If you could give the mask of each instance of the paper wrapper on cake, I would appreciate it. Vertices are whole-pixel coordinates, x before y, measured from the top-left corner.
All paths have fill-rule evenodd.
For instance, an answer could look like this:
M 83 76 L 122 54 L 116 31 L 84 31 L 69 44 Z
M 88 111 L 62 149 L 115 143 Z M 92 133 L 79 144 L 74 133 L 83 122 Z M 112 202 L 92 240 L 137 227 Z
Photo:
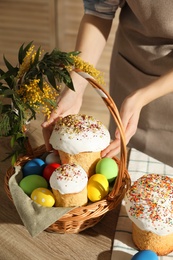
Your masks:
M 101 157 L 100 156 L 100 152 L 84 152 L 77 154 L 72 155 L 59 150 L 59 155 L 61 159 L 61 163 L 63 164 L 70 163 L 68 164 L 74 163 L 79 164 L 87 173 L 88 177 L 89 177 L 94 174 L 96 165 L 98 161 Z
M 153 233 L 149 231 L 142 230 L 136 226 L 133 222 L 132 229 L 132 237 L 135 245 L 141 250 L 151 250 L 155 252 L 159 255 L 166 255 L 171 252 L 173 251 L 173 233 L 163 236 L 158 235 Z
M 94 173 L 95 168 L 96 164 L 101 157 L 101 151 L 107 147 L 110 143 L 110 135 L 108 130 L 103 124 L 103 123 L 96 119 L 92 116 L 82 115 L 70 115 L 60 119 L 56 124 L 50 138 L 50 143 L 55 150 L 58 150 L 60 157 L 62 163 L 74 163 L 78 164 L 85 169 L 89 177 Z
M 50 178 L 50 185 L 54 194 L 55 198 L 55 206 L 60 207 L 66 207 L 81 206 L 86 205 L 88 201 L 87 194 L 87 187 L 88 177 L 86 173 L 82 167 L 73 163 L 74 164 L 64 164 L 53 172 Z
M 78 193 L 65 194 L 61 194 L 58 190 L 52 189 L 54 195 L 56 199 L 55 206 L 58 207 L 69 207 L 74 206 L 79 207 L 77 206 L 82 206 L 86 205 L 88 201 L 87 196 L 87 188 L 86 186 L 83 190 Z
M 132 229 L 132 237 L 135 245 L 141 250 L 151 250 L 155 252 L 159 255 L 166 255 L 172 251 L 173 251 L 173 179 L 166 176 L 155 174 L 147 174 L 138 179 L 127 192 L 125 196 L 125 204 L 127 213 L 129 217 L 133 222 Z

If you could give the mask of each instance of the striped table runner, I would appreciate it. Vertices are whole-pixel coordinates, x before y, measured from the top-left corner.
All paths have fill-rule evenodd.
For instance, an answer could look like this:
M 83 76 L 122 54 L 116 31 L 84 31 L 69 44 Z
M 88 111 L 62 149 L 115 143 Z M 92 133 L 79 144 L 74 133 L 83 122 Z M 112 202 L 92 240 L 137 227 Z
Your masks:
M 122 203 L 120 212 L 117 225 L 115 236 L 113 243 L 112 254 L 111 260 L 131 260 L 132 256 L 136 253 L 138 252 L 132 241 L 132 226 L 131 222 L 126 213 L 126 211 L 124 205 L 124 200 Z M 145 154 L 138 151 L 134 149 L 131 149 L 130 153 L 128 169 L 129 172 L 131 177 L 132 183 L 143 175 L 147 173 L 153 173 L 162 174 L 166 175 L 170 177 L 173 177 L 173 168 L 162 163 Z M 173 252 L 167 256 L 163 256 L 159 257 L 159 260 L 168 260 L 173 259 Z

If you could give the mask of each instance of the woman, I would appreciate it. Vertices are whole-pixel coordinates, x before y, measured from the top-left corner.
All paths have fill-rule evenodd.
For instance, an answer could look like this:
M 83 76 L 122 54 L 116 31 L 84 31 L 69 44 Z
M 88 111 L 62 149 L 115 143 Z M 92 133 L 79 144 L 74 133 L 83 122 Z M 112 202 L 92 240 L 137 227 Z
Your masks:
M 84 0 L 85 13 L 81 22 L 77 39 L 76 50 L 81 50 L 81 57 L 95 66 L 106 43 L 111 27 L 113 18 L 118 7 L 121 7 L 120 19 L 113 49 L 110 70 L 110 93 L 120 111 L 121 116 L 125 131 L 126 141 L 130 147 L 133 147 L 163 162 L 173 166 L 173 140 L 172 136 L 173 128 L 173 122 L 172 118 L 173 114 L 173 86 L 173 56 L 173 0 L 168 0 L 164 1 L 160 0 L 155 1 L 151 0 L 140 0 L 136 1 L 132 0 L 122 1 L 119 0 L 91 1 Z M 73 113 L 78 113 L 82 103 L 82 98 L 86 85 L 84 81 L 75 74 L 72 76 L 76 92 L 66 89 L 58 102 L 58 107 L 52 114 L 50 120 L 43 124 L 43 133 L 47 149 L 51 149 L 48 140 L 54 122 L 58 117 Z M 119 145 L 120 145 L 118 133 L 115 129 L 114 122 L 110 122 L 110 132 L 114 141 L 102 152 L 102 156 L 113 157 L 119 152 Z

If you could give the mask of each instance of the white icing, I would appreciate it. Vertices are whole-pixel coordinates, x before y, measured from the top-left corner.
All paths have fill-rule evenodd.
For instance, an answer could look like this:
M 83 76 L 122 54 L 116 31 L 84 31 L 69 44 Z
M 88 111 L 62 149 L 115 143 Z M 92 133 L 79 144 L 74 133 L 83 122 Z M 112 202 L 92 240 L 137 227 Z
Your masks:
M 128 190 L 124 198 L 126 210 L 129 217 L 141 230 L 150 231 L 158 235 L 162 236 L 167 235 L 173 233 L 173 179 L 167 176 L 163 176 L 156 174 L 149 174 L 143 176 L 135 182 L 132 186 L 130 190 Z
M 59 127 L 58 122 L 54 129 L 50 138 L 50 143 L 55 150 L 60 150 L 70 154 L 77 154 L 81 152 L 95 152 L 100 151 L 106 148 L 110 143 L 110 136 L 109 132 L 105 126 L 100 121 L 95 119 L 91 116 L 77 115 L 73 115 L 60 119 L 63 121 L 60 121 L 61 125 Z M 70 117 L 70 126 L 67 122 Z M 75 122 L 73 125 L 72 121 Z
M 83 190 L 87 184 L 88 180 L 88 178 L 87 174 L 84 169 L 80 166 L 75 164 L 63 164 L 63 165 L 55 170 L 52 174 L 50 178 L 50 185 L 52 189 L 57 190 L 62 194 L 66 194 L 77 193 Z

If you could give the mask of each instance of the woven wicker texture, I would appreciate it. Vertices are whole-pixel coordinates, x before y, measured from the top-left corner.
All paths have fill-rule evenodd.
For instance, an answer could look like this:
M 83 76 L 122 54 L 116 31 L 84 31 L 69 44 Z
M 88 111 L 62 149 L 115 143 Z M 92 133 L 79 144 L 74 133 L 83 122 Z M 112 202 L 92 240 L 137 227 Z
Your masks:
M 107 212 L 117 207 L 123 198 L 125 194 L 131 183 L 129 174 L 126 168 L 127 158 L 126 144 L 124 134 L 123 128 L 119 114 L 118 110 L 114 102 L 108 93 L 92 78 L 87 74 L 80 71 L 75 71 L 80 75 L 88 81 L 92 87 L 94 87 L 105 103 L 111 114 L 112 115 L 119 130 L 121 138 L 121 145 L 120 158 L 114 158 L 119 166 L 119 172 L 112 190 L 105 198 L 97 202 L 91 203 L 85 206 L 79 207 L 72 210 L 59 219 L 46 230 L 50 232 L 65 233 L 78 233 L 88 228 L 93 226 L 98 223 Z M 19 158 L 15 164 L 22 166 L 29 160 L 33 159 L 33 158 L 42 156 L 46 151 L 44 145 L 32 150 L 28 141 L 27 155 Z M 14 173 L 14 167 L 11 166 L 7 171 L 5 176 L 4 183 L 4 187 L 8 197 L 12 201 L 11 193 L 10 192 L 8 183 L 10 178 Z

